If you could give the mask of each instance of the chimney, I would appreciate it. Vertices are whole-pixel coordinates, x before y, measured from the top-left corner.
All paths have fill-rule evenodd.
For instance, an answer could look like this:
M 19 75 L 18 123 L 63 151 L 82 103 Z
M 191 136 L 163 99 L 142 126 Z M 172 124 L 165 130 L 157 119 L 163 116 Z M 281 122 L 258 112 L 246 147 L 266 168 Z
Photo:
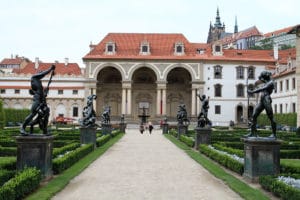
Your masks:
M 69 59 L 67 58 L 65 58 L 65 66 L 67 66 L 69 62 Z
M 274 43 L 273 49 L 274 59 L 277 60 L 278 60 L 278 44 L 276 43 Z
M 39 58 L 37 56 L 35 59 L 35 69 L 38 69 L 39 65 Z

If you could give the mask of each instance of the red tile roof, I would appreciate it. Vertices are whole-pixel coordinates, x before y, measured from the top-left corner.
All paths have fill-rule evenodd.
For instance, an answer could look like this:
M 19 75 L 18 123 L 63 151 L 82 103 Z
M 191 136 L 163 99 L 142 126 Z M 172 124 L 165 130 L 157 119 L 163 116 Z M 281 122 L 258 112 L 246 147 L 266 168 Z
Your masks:
M 281 64 L 286 64 L 288 63 L 288 59 L 290 58 L 294 60 L 296 60 L 296 48 L 289 48 L 291 49 L 282 50 L 278 51 L 278 62 Z
M 105 36 L 103 40 L 98 44 L 87 54 L 83 58 L 83 60 L 112 59 L 126 59 L 130 60 L 134 59 L 163 60 L 214 60 L 237 61 L 252 61 L 271 62 L 275 63 L 272 50 L 227 50 L 223 49 L 224 55 L 222 56 L 214 56 L 212 53 L 210 44 L 202 43 L 190 43 L 182 34 L 178 34 L 138 33 L 110 33 Z M 150 46 L 151 55 L 140 55 L 140 46 L 143 41 L 147 41 Z M 181 41 L 184 45 L 185 55 L 174 55 L 174 44 Z M 116 53 L 113 55 L 109 55 L 105 54 L 105 47 L 108 42 L 114 42 L 116 46 Z M 199 54 L 196 49 L 205 49 L 205 54 Z
M 275 31 L 264 34 L 265 39 L 266 38 L 274 36 L 277 36 L 283 33 L 287 33 L 292 30 L 294 26 L 290 26 L 290 27 L 283 28 Z
M 19 57 L 15 58 L 6 58 L 2 60 L 0 64 L 3 65 L 20 65 L 22 63 L 23 59 Z
M 76 63 L 69 63 L 66 65 L 63 63 L 44 63 L 40 62 L 39 65 L 38 69 L 35 69 L 35 63 L 32 62 L 28 64 L 22 69 L 15 69 L 14 68 L 13 73 L 22 74 L 34 74 L 38 72 L 39 71 L 43 71 L 49 68 L 54 64 L 56 67 L 55 72 L 56 74 L 65 75 L 82 75 L 81 70 L 78 64 Z

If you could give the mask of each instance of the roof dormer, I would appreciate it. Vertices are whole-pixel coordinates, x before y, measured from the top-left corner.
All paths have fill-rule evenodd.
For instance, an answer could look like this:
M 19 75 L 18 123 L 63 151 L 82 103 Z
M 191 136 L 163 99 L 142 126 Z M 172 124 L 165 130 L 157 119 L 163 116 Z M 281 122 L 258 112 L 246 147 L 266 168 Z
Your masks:
M 150 55 L 150 47 L 149 42 L 145 41 L 143 41 L 142 43 L 141 41 L 140 50 L 140 55 Z
M 223 55 L 223 51 L 222 44 L 220 43 L 214 43 L 212 46 L 212 54 L 215 56 L 222 56 Z
M 110 55 L 112 55 L 116 53 L 116 47 L 115 42 L 111 41 L 106 43 L 105 54 Z
M 182 42 L 176 42 L 174 48 L 174 55 L 180 55 L 178 56 L 183 55 L 185 54 L 184 49 L 184 43 Z

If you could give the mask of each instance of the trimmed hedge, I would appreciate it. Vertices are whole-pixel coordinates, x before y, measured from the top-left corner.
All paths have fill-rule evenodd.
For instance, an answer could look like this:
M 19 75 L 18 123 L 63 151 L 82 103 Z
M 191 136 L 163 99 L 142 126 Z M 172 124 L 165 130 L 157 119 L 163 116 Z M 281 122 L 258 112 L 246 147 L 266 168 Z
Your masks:
M 269 176 L 260 176 L 259 178 L 259 182 L 263 188 L 267 190 L 268 191 L 270 191 L 277 196 L 280 197 L 284 200 L 299 200 L 300 198 L 300 190 L 297 189 L 282 182 L 277 180 L 276 177 L 278 176 L 273 176 L 267 175 Z
M 0 100 L 0 129 L 3 129 L 5 125 L 6 121 L 6 117 L 5 113 L 3 109 L 3 103 L 1 99 Z
M 0 157 L 0 169 L 15 170 L 16 170 L 16 157 Z
M 201 144 L 200 146 L 199 144 L 199 151 L 212 159 L 216 161 L 220 164 L 229 169 L 241 175 L 243 174 L 244 170 L 244 165 L 236 160 L 227 155 L 219 153 L 216 151 L 210 148 L 206 145 L 205 144 Z
M 58 174 L 60 173 L 71 166 L 79 160 L 85 156 L 89 153 L 93 151 L 94 147 L 94 145 L 92 144 L 89 144 L 85 145 L 81 146 L 83 147 L 78 148 L 71 152 L 67 154 L 66 154 L 62 157 L 57 158 L 53 159 L 53 170 L 54 174 Z
M 6 170 L 2 169 L 0 169 L 0 186 L 1 186 L 15 175 L 15 171 Z
M 273 115 L 277 124 L 285 125 L 295 127 L 297 126 L 297 113 L 284 113 L 280 114 L 278 113 Z M 260 114 L 258 118 L 258 124 L 261 126 L 269 126 L 270 124 L 270 122 L 267 115 L 265 114 Z
M 295 174 L 300 174 L 300 168 L 296 166 L 292 166 L 284 163 L 280 163 L 280 173 Z
M 243 158 L 244 156 L 244 151 L 242 150 L 232 148 L 224 146 L 220 144 L 216 143 L 216 144 L 211 145 L 218 150 L 223 151 L 224 151 L 230 154 L 234 154 L 238 156 L 239 157 Z
M 15 147 L 1 147 L 0 145 L 0 156 L 16 156 L 17 154 L 17 148 Z
M 99 147 L 101 146 L 110 140 L 111 136 L 109 135 L 104 135 L 99 138 L 97 138 L 96 142 L 96 146 Z
M 26 117 L 31 113 L 30 109 L 19 109 L 7 108 L 2 109 L 4 110 L 6 118 L 6 123 L 11 122 L 13 122 L 15 124 L 18 122 L 23 122 Z
M 183 142 L 188 146 L 190 147 L 194 147 L 195 142 L 193 138 L 183 135 L 180 135 L 180 136 L 179 140 Z
M 53 149 L 52 159 L 53 158 L 54 158 L 67 152 L 67 151 L 71 151 L 76 149 L 77 148 L 81 146 L 80 143 L 72 143 L 68 145 L 60 148 L 57 148 Z
M 295 159 L 299 159 L 300 157 L 300 150 L 280 150 L 280 158 L 286 158 Z
M 0 146 L 5 147 L 17 147 L 16 141 L 12 139 L 7 138 L 5 139 L 1 139 L 0 142 Z
M 27 168 L 22 171 L 18 173 L 15 177 L 6 182 L 0 189 L 0 200 L 10 200 L 21 199 L 34 190 L 38 187 L 42 177 L 41 176 L 41 172 L 35 168 Z

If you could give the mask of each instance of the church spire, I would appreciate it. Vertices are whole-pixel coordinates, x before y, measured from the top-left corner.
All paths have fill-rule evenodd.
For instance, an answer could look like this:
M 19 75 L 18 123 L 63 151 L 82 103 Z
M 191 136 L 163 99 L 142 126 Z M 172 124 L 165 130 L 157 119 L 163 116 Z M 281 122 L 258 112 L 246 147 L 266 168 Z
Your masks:
M 238 33 L 238 28 L 237 21 L 237 17 L 235 15 L 235 20 L 234 33 Z
M 214 26 L 217 27 L 222 27 L 222 25 L 220 19 L 219 13 L 219 9 L 217 6 L 217 13 L 216 20 Z

